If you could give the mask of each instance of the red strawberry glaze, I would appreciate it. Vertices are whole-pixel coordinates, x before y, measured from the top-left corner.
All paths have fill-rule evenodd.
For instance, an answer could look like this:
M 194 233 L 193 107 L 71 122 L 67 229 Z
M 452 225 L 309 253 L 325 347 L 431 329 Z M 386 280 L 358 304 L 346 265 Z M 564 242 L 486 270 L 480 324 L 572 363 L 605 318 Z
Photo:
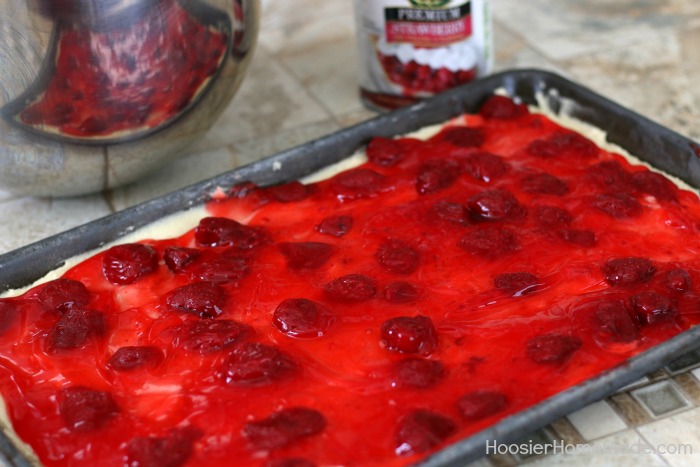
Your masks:
M 165 0 L 142 13 L 142 19 L 132 24 L 107 30 L 93 30 L 81 24 L 63 22 L 57 39 L 55 63 L 51 75 L 46 77 L 39 95 L 19 113 L 18 120 L 27 125 L 78 138 L 121 136 L 123 132 L 155 128 L 171 120 L 188 106 L 219 68 L 226 52 L 227 34 L 199 22 L 189 11 L 173 0 Z
M 634 183 L 600 184 L 591 174 L 600 162 L 614 162 L 625 172 L 618 179 L 644 180 L 646 168 L 629 165 L 621 156 L 591 147 L 541 115 L 516 112 L 509 117 L 465 116 L 450 124 L 479 127 L 484 141 L 477 147 L 455 146 L 439 135 L 427 141 L 403 140 L 391 148 L 403 151 L 394 164 L 368 163 L 355 173 L 315 184 L 307 196 L 278 200 L 253 187 L 207 205 L 209 218 L 227 217 L 248 225 L 206 220 L 203 227 L 172 240 L 145 240 L 159 258 L 156 269 L 123 286 L 105 279 L 102 252 L 69 270 L 64 276 L 86 286 L 56 287 L 58 299 L 40 285 L 19 297 L 0 300 L 0 388 L 16 431 L 47 465 L 123 465 L 124 459 L 149 465 L 229 465 L 232 458 L 242 465 L 263 466 L 300 460 L 311 464 L 405 465 L 612 367 L 700 322 L 699 200 L 696 195 L 654 180 L 654 191 Z M 475 152 L 497 155 L 509 165 L 486 180 L 463 169 L 452 183 L 422 194 L 415 188 L 424 163 L 442 156 L 461 168 Z M 429 351 L 411 355 L 389 347 L 381 325 L 400 316 L 431 324 Z M 67 310 L 79 318 L 101 312 L 105 329 L 87 331 L 78 348 L 46 349 L 47 336 Z M 494 191 L 511 194 L 518 207 L 517 215 L 492 218 L 472 213 L 468 200 Z M 181 294 L 215 264 L 218 269 L 207 287 L 217 292 L 181 302 L 216 306 L 217 313 L 195 313 L 172 307 L 174 290 Z M 119 372 L 109 363 L 120 347 L 156 346 L 164 356 Z M 314 331 L 297 336 L 279 323 L 280 303 L 312 303 L 333 321 L 319 332 L 319 312 L 295 313 L 293 326 Z M 600 195 L 629 197 L 641 206 L 636 216 L 619 217 L 594 206 Z M 410 268 L 387 267 L 380 259 L 389 244 L 410 252 Z M 543 172 L 557 178 L 567 190 L 533 190 L 523 179 Z M 174 247 L 200 250 L 175 269 L 162 258 Z M 330 235 L 317 227 L 333 216 L 344 216 L 344 235 Z M 487 253 L 475 248 L 496 234 L 516 242 Z M 571 242 L 561 231 L 592 232 L 594 242 Z M 525 293 L 515 293 L 509 283 L 524 278 L 538 285 Z M 210 232 L 229 236 L 262 239 L 254 242 L 211 241 Z M 270 436 L 284 436 L 284 443 L 269 438 L 261 428 L 252 439 L 250 429 L 274 422 Z M 533 141 L 550 141 L 546 157 L 528 150 Z M 82 390 L 65 414 L 67 387 Z M 69 427 L 76 418 L 89 420 L 90 432 Z M 192 326 L 201 321 L 229 320 L 222 326 Z M 323 244 L 322 261 L 313 261 L 317 244 Z M 75 300 L 63 296 L 66 290 L 81 291 Z M 168 458 L 168 445 L 180 448 Z M 623 275 L 644 280 L 617 280 Z

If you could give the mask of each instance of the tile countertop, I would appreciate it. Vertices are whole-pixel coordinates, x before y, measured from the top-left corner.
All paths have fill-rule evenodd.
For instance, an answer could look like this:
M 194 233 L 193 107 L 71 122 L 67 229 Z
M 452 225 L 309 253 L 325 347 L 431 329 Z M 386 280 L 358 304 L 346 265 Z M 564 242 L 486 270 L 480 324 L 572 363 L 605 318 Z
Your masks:
M 191 149 L 191 154 L 130 186 L 94 195 L 68 199 L 37 199 L 0 191 L 0 254 L 64 230 L 326 134 L 376 115 L 362 107 L 357 97 L 355 32 L 350 0 L 278 2 L 263 0 L 261 34 L 252 65 L 236 98 L 209 133 Z M 700 2 L 693 0 L 561 0 L 493 0 L 496 71 L 517 67 L 535 67 L 554 71 L 581 83 L 689 137 L 700 140 L 700 20 Z M 478 465 L 508 466 L 523 463 L 542 465 L 700 465 L 700 353 L 686 356 L 612 396 L 560 420 L 528 437 L 532 442 L 547 443 L 553 440 L 590 444 L 590 449 L 573 453 L 524 458 L 505 454 L 482 459 Z

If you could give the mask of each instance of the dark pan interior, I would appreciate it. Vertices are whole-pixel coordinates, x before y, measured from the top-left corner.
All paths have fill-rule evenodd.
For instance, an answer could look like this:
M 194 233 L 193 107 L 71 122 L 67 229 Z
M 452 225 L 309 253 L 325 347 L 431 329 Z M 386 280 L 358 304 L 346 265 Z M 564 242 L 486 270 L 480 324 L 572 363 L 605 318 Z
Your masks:
M 243 181 L 250 181 L 264 186 L 297 179 L 350 155 L 374 136 L 392 136 L 407 133 L 428 125 L 442 122 L 461 113 L 473 111 L 497 89 L 501 89 L 529 104 L 536 104 L 538 95 L 545 96 L 549 106 L 556 111 L 562 107 L 562 102 L 573 101 L 576 105 L 567 109 L 568 114 L 606 130 L 609 140 L 655 166 L 695 186 L 700 186 L 700 146 L 685 138 L 577 84 L 557 75 L 538 70 L 515 70 L 496 74 L 449 91 L 429 100 L 376 118 L 280 153 L 271 157 L 122 211 L 0 256 L 0 291 L 27 285 L 63 263 L 65 259 L 100 246 L 166 215 L 186 210 L 207 201 L 218 186 L 225 190 Z M 696 327 L 630 360 L 627 364 L 561 393 L 529 409 L 507 418 L 492 427 L 442 450 L 420 464 L 424 466 L 458 466 L 484 455 L 486 440 L 513 441 L 550 422 L 606 395 L 700 345 L 700 327 Z M 0 436 L 0 451 L 10 465 L 25 466 L 27 462 L 4 436 Z

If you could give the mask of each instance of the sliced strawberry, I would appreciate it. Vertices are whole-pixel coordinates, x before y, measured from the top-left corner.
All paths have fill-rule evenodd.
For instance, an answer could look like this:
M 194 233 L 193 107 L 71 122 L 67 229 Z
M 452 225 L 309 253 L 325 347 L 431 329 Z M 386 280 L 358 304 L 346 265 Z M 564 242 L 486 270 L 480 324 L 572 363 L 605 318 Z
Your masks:
M 131 346 L 119 348 L 110 358 L 107 363 L 107 366 L 118 372 L 132 371 L 143 368 L 153 368 L 157 366 L 163 361 L 164 357 L 163 353 L 158 347 L 152 346 Z
M 326 243 L 316 242 L 302 242 L 296 243 L 286 242 L 278 244 L 278 248 L 285 257 L 287 261 L 287 266 L 291 269 L 297 271 L 301 270 L 316 269 L 325 264 L 331 257 L 335 249 L 332 245 Z
M 293 407 L 275 412 L 266 418 L 246 423 L 241 434 L 246 438 L 253 448 L 268 450 L 278 449 L 292 444 L 301 439 L 316 435 L 322 432 L 326 426 L 326 420 L 322 413 L 314 409 L 303 407 Z
M 435 329 L 431 319 L 429 317 L 417 315 L 419 316 L 411 317 L 404 316 L 392 318 L 381 324 L 381 337 L 383 345 L 389 350 L 404 353 L 426 355 L 433 353 L 437 347 L 438 343 L 437 331 Z
M 367 301 L 374 297 L 377 291 L 377 285 L 375 280 L 366 276 L 358 274 L 349 274 L 333 280 L 324 286 L 324 290 L 327 296 L 335 301 L 349 303 Z
M 652 261 L 646 258 L 632 257 L 626 257 L 622 258 L 616 258 L 608 260 L 603 266 L 602 271 L 607 282 L 612 286 L 628 286 L 642 284 L 648 282 L 653 277 L 656 272 L 656 267 Z
M 131 284 L 156 271 L 158 267 L 158 257 L 154 249 L 146 245 L 135 243 L 115 246 L 105 252 L 103 258 L 103 272 L 108 281 L 117 285 L 126 285 Z
M 568 361 L 582 345 L 581 340 L 575 336 L 571 336 L 558 334 L 544 334 L 532 338 L 527 342 L 526 349 L 527 357 L 534 362 L 539 364 L 556 365 L 560 365 Z
M 458 401 L 457 406 L 462 416 L 469 421 L 479 420 L 496 414 L 503 411 L 508 406 L 508 398 L 500 391 L 482 389 L 463 395 Z
M 170 311 L 190 313 L 203 318 L 212 318 L 220 315 L 223 311 L 226 301 L 226 291 L 214 282 L 206 281 L 201 281 L 179 287 L 169 292 L 165 298 L 165 303 Z
M 161 436 L 136 437 L 129 441 L 127 448 L 128 466 L 151 467 L 178 467 L 184 465 L 193 454 L 196 441 L 203 436 L 203 432 L 192 426 L 173 428 Z
M 448 417 L 439 413 L 423 409 L 418 409 L 410 412 L 402 416 L 398 421 L 395 437 L 395 451 L 397 455 L 411 455 L 428 451 L 442 443 L 456 432 L 456 424 Z
M 87 305 L 90 299 L 91 295 L 89 291 L 82 282 L 70 279 L 60 278 L 49 282 L 42 288 L 37 297 L 42 304 L 50 310 L 55 310 L 62 313 L 72 306 L 83 307 Z
M 420 358 L 408 358 L 398 361 L 395 365 L 395 385 L 399 387 L 410 388 L 426 388 L 431 387 L 443 380 L 446 372 L 443 364 L 437 360 L 431 360 Z
M 296 362 L 275 347 L 258 343 L 243 343 L 232 351 L 216 373 L 227 385 L 242 386 L 262 386 L 291 377 L 299 371 L 299 367 Z
M 73 386 L 61 390 L 58 395 L 59 403 L 59 411 L 69 429 L 73 431 L 88 433 L 92 432 L 101 428 L 112 418 L 119 413 L 119 409 L 109 392 L 96 390 L 80 386 Z

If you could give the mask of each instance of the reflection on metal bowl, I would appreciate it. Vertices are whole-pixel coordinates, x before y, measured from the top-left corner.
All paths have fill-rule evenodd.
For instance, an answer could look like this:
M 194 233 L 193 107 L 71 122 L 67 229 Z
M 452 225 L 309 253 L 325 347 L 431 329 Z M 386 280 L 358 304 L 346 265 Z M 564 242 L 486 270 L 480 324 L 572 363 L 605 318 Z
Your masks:
M 235 94 L 250 59 L 258 28 L 259 4 L 254 0 L 0 0 L 0 118 L 0 186 L 11 191 L 35 195 L 70 196 L 115 187 L 131 181 L 183 153 L 187 147 L 207 130 Z

